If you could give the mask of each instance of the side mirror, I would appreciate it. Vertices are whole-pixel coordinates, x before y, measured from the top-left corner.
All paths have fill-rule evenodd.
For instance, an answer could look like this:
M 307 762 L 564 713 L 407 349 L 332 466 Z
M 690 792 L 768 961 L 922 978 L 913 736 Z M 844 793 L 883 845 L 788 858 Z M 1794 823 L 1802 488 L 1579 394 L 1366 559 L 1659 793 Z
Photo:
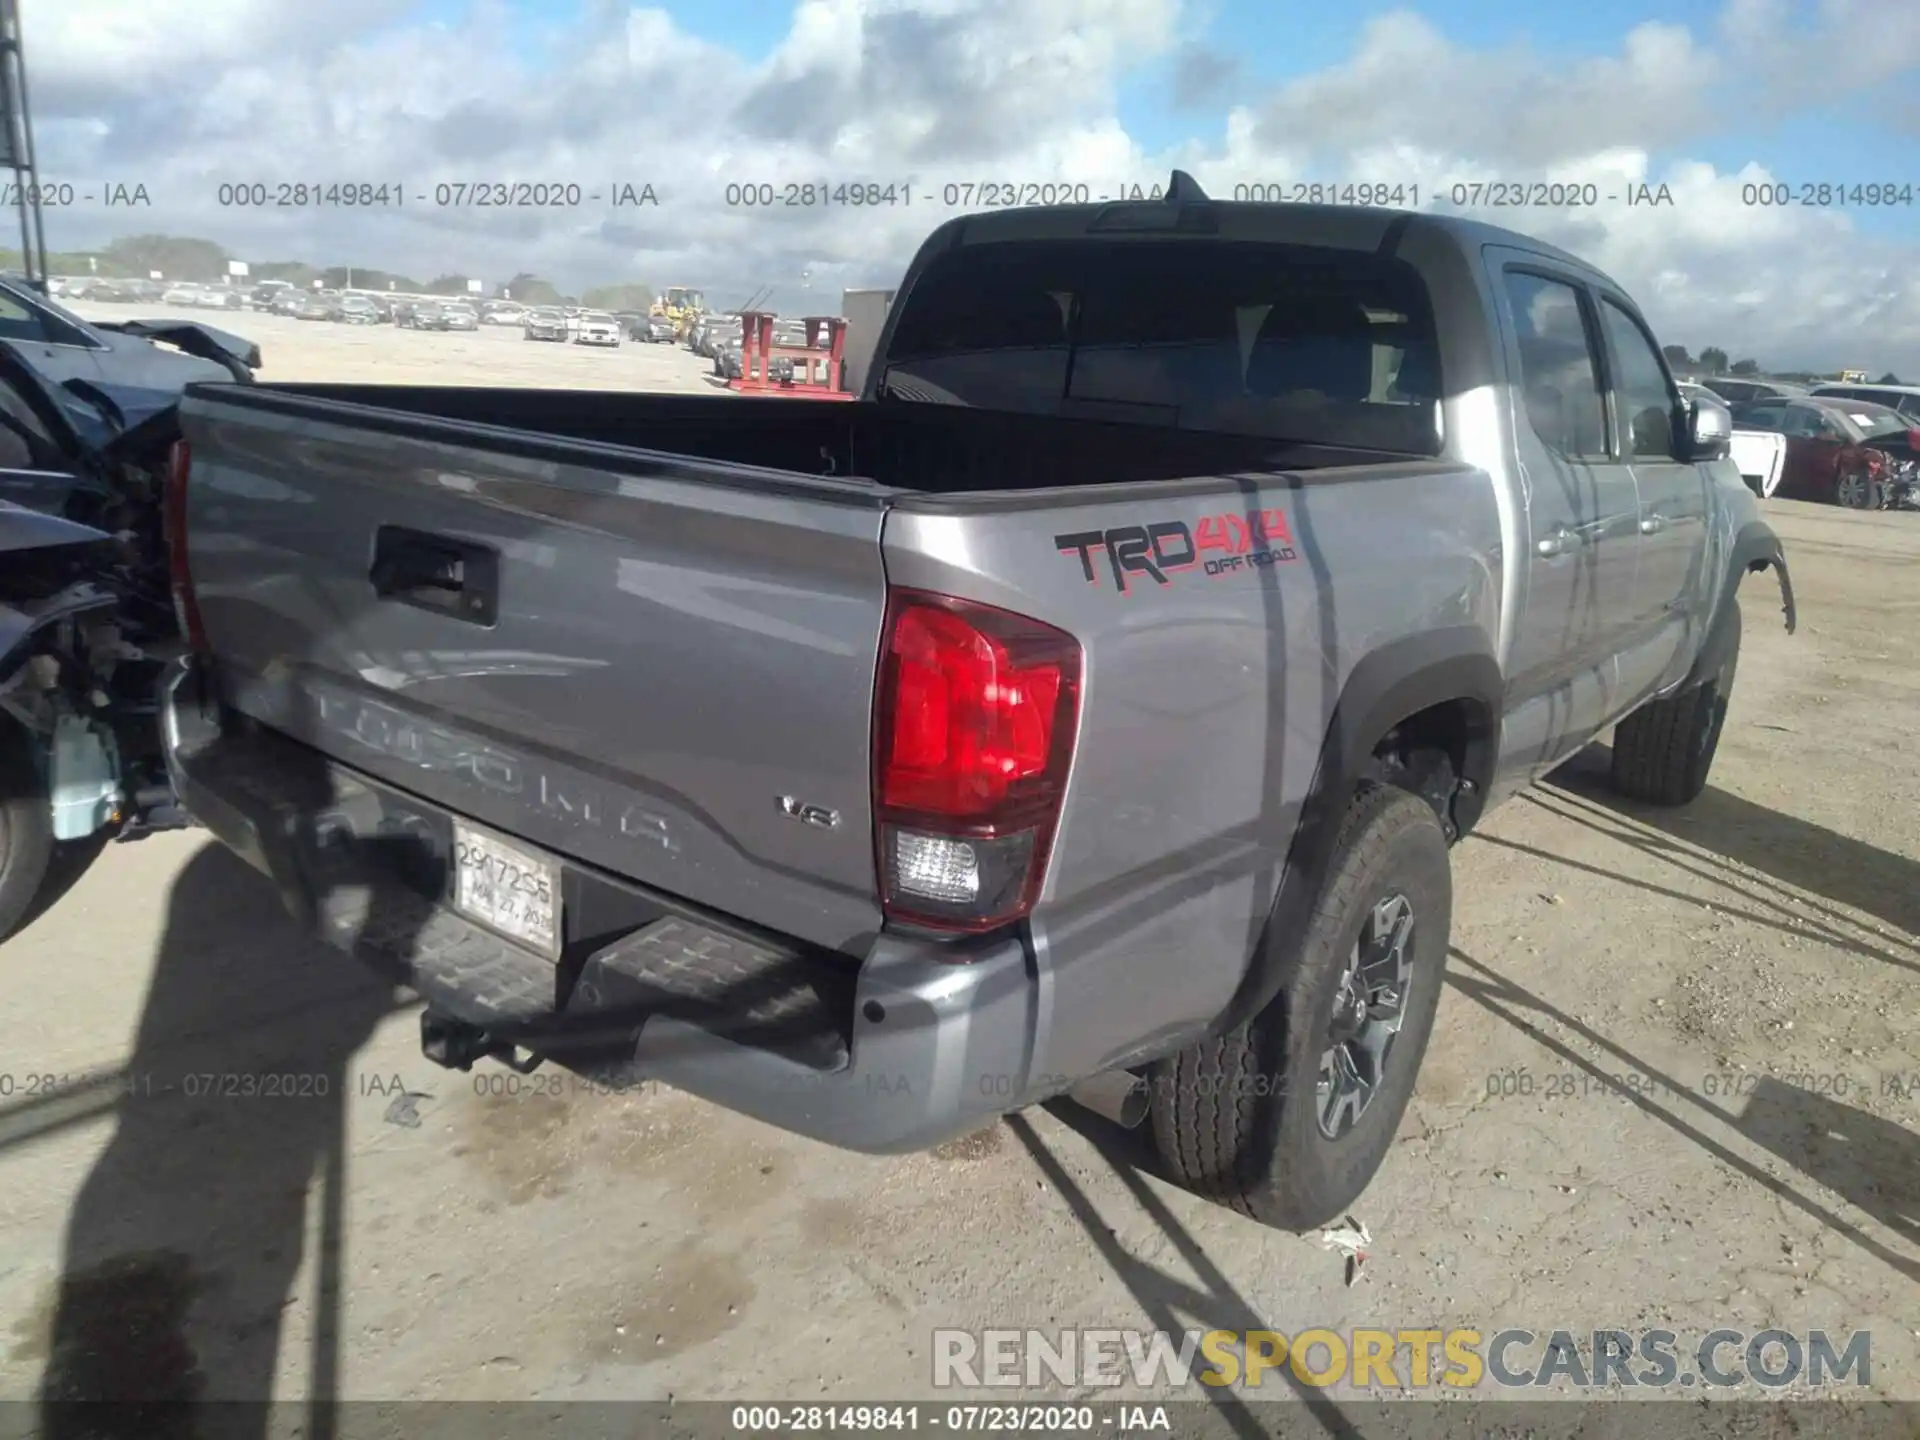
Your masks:
M 1907 443 L 1916 456 L 1920 456 L 1920 427 L 1907 431 Z
M 1733 424 L 1731 413 L 1726 407 L 1699 399 L 1687 405 L 1687 459 L 1697 462 L 1718 460 L 1730 454 Z

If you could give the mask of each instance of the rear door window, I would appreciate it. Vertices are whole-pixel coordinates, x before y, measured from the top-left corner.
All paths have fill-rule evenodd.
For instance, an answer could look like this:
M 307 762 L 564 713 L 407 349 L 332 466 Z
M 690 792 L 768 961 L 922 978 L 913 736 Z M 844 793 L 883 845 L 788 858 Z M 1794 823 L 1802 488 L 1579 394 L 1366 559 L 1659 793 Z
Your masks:
M 1597 347 L 1577 288 L 1571 283 L 1522 270 L 1505 273 L 1505 285 L 1520 355 L 1520 380 L 1525 413 L 1537 437 L 1553 452 L 1567 459 L 1610 460 L 1606 435 L 1605 400 Z
M 893 398 L 1018 412 L 1067 415 L 1425 454 L 1439 453 L 1440 374 L 1431 308 L 1424 285 L 1410 266 L 1375 254 L 1275 244 L 1158 241 L 1063 241 L 961 248 L 935 260 L 904 298 L 883 387 Z

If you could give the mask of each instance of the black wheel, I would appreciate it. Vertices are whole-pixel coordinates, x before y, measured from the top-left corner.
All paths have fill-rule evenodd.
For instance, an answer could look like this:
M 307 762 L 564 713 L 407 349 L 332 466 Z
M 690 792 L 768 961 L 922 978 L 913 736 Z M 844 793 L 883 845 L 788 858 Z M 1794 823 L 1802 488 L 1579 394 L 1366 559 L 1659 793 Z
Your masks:
M 1731 616 L 1732 642 L 1727 657 L 1713 677 L 1674 695 L 1648 703 L 1619 723 L 1613 741 L 1610 776 L 1612 787 L 1626 798 L 1658 806 L 1682 806 L 1696 799 L 1705 788 L 1721 734 L 1737 668 L 1742 622 L 1737 607 Z
M 1265 936 L 1261 942 L 1283 971 L 1280 991 L 1262 1012 L 1226 1035 L 1204 1040 L 1157 1066 L 1149 1092 L 1155 1145 L 1177 1178 L 1191 1188 L 1272 1227 L 1302 1231 L 1343 1216 L 1377 1174 L 1411 1096 L 1438 1005 L 1450 931 L 1451 886 L 1447 838 L 1431 805 L 1406 791 L 1368 784 L 1357 796 L 1340 830 L 1327 879 L 1304 933 Z
M 1841 476 L 1836 483 L 1835 499 L 1837 504 L 1845 508 L 1866 510 L 1879 508 L 1878 486 L 1865 471 L 1853 471 Z
M 33 917 L 56 847 L 51 830 L 45 783 L 34 760 L 26 733 L 9 719 L 0 719 L 0 943 L 11 936 Z

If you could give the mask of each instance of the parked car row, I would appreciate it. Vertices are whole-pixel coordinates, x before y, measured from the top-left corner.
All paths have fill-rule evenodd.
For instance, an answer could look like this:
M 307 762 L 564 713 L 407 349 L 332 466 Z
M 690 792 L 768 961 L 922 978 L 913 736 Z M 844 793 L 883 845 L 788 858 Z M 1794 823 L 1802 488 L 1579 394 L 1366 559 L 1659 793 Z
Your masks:
M 480 313 L 471 304 L 457 300 L 441 301 L 405 301 L 394 307 L 392 322 L 400 328 L 433 332 L 477 331 L 481 323 Z
M 1808 384 L 1782 380 L 1719 376 L 1677 382 L 1686 401 L 1727 408 L 1733 424 L 1733 454 L 1750 486 L 1764 498 L 1794 499 L 1861 509 L 1920 508 L 1920 386 L 1849 381 Z
M 1878 402 L 1825 393 L 1827 386 L 1813 393 L 1736 403 L 1732 408 L 1735 427 L 1780 435 L 1785 448 L 1778 481 L 1769 497 L 1821 502 L 1859 509 L 1885 509 L 1904 498 L 1903 469 L 1920 459 L 1920 417 Z
M 150 304 L 162 301 L 169 287 L 164 281 L 121 279 L 105 279 L 98 277 L 51 277 L 48 283 L 48 294 L 68 301 L 85 300 L 92 302 L 115 304 Z
M 1809 393 L 1810 387 L 1796 382 L 1767 379 L 1714 376 L 1700 379 L 1696 383 L 1730 404 L 1736 404 L 1761 400 L 1794 398 Z

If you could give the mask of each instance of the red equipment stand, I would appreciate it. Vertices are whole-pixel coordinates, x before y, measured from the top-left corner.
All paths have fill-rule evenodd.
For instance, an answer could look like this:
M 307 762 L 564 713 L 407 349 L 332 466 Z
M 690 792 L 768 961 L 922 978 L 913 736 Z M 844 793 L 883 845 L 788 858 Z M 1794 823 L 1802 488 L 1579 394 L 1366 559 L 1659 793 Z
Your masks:
M 851 401 L 854 397 L 841 388 L 847 325 L 843 317 L 805 316 L 806 344 L 802 346 L 773 344 L 774 314 L 765 311 L 743 312 L 742 377 L 728 382 L 728 388 L 742 395 L 773 395 L 834 401 Z M 771 376 L 771 362 L 776 359 L 792 360 L 796 377 L 790 381 L 776 379 Z

